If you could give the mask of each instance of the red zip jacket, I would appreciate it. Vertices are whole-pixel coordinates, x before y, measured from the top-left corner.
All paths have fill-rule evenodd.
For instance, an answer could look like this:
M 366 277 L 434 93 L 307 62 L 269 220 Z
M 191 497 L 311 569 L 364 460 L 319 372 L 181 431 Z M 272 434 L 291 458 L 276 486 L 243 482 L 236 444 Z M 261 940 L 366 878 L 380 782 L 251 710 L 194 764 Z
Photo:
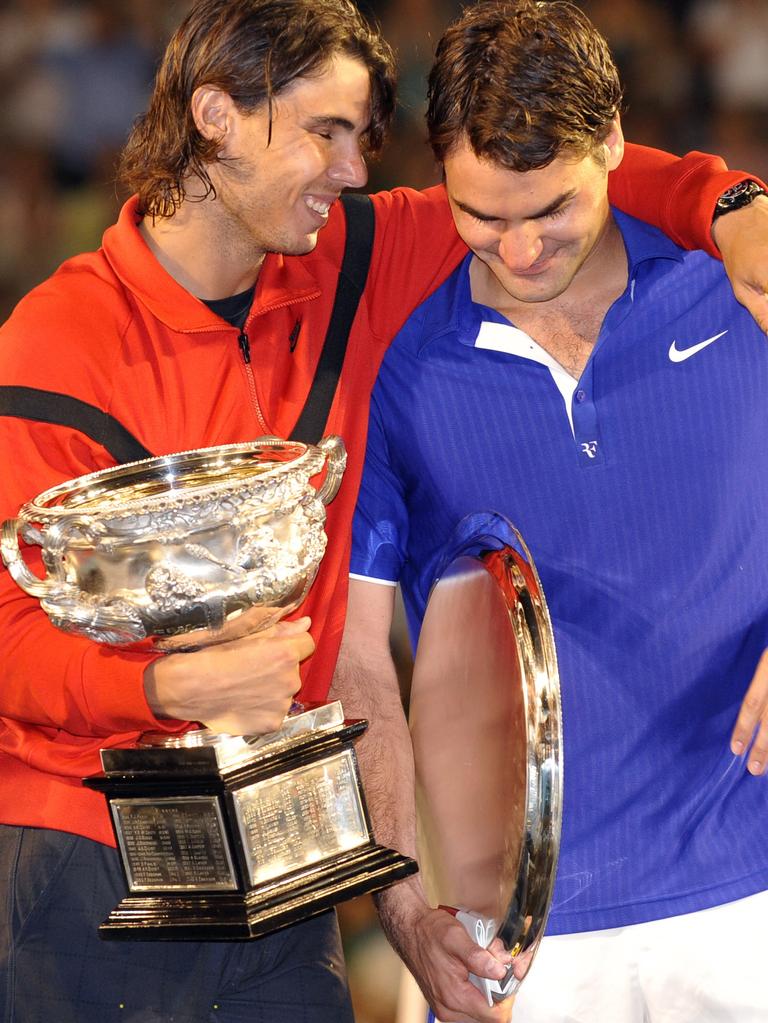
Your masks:
M 71 259 L 21 302 L 0 332 L 0 384 L 46 389 L 79 398 L 114 416 L 155 455 L 251 439 L 266 433 L 288 436 L 304 404 L 327 328 L 344 244 L 345 220 L 337 203 L 313 253 L 299 257 L 267 256 L 258 279 L 254 304 L 245 327 L 250 341 L 250 364 L 243 360 L 237 332 L 174 281 L 155 260 L 137 230 L 136 201 L 132 199 L 106 234 L 100 251 Z M 146 702 L 141 682 L 148 655 L 121 651 L 60 632 L 52 626 L 36 600 L 23 594 L 5 570 L 0 571 L 0 633 L 3 637 L 0 676 L 0 823 L 50 827 L 114 843 L 104 798 L 82 787 L 80 777 L 100 770 L 99 748 L 130 742 L 147 729 L 180 730 L 188 723 L 156 720 Z M 328 547 L 317 578 L 300 612 L 311 616 L 316 652 L 303 666 L 304 698 L 321 700 L 327 692 L 340 640 L 346 603 L 350 525 L 364 454 L 369 395 L 383 351 L 410 311 L 447 276 L 467 251 L 456 237 L 442 187 L 422 193 L 401 189 L 375 196 L 376 235 L 368 284 L 357 315 L 327 431 L 343 437 L 350 457 L 341 489 L 327 511 Z M 612 176 L 611 201 L 660 226 L 682 244 L 711 247 L 709 229 L 716 196 L 745 175 L 727 171 L 717 158 L 692 154 L 683 161 L 649 150 L 629 146 L 623 170 Z M 24 502 L 56 483 L 113 464 L 106 450 L 73 429 L 0 415 L 0 519 L 13 517 Z M 32 569 L 42 576 L 37 547 L 25 551 Z

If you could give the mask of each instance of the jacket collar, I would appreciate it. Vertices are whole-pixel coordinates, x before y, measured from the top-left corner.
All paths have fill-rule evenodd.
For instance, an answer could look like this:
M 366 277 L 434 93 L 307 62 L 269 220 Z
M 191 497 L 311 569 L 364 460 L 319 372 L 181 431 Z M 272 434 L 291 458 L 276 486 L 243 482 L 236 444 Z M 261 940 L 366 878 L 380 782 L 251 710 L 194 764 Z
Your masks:
M 114 272 L 126 288 L 160 321 L 173 330 L 184 332 L 218 331 L 222 329 L 222 321 L 200 300 L 187 291 L 157 262 L 138 229 L 141 218 L 137 212 L 138 196 L 133 196 L 123 206 L 117 222 L 105 232 L 102 245 L 105 256 Z M 285 256 L 268 253 L 258 277 L 254 302 L 249 320 L 274 308 L 318 297 L 321 292 L 319 284 L 306 265 L 306 259 L 291 259 L 288 267 Z

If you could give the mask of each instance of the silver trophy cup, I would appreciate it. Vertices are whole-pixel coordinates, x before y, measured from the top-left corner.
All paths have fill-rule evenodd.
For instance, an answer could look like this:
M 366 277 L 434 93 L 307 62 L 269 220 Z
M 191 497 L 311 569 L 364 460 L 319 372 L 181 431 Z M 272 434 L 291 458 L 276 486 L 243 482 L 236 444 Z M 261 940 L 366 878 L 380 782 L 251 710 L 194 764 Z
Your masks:
M 341 483 L 347 457 L 341 439 L 328 436 L 316 446 L 264 436 L 254 441 L 147 459 L 96 472 L 55 486 L 24 505 L 16 518 L 3 523 L 0 552 L 16 584 L 39 601 L 52 622 L 62 630 L 122 648 L 179 652 L 225 641 L 242 627 L 242 616 L 248 614 L 249 629 L 266 627 L 301 604 L 315 577 L 326 547 L 325 510 Z M 339 901 L 379 889 L 417 870 L 415 862 L 374 842 L 353 745 L 368 723 L 345 720 L 339 703 L 295 710 L 276 733 L 261 737 L 218 735 L 198 728 L 181 737 L 147 733 L 135 747 L 101 750 L 103 773 L 83 780 L 107 798 L 129 893 L 99 928 L 104 938 L 194 940 L 253 938 L 322 912 Z M 27 566 L 20 542 L 39 547 L 46 576 L 40 578 Z
M 17 585 L 37 598 L 55 626 L 100 642 L 122 647 L 149 646 L 171 649 L 202 645 L 225 638 L 227 625 L 249 608 L 263 609 L 265 625 L 298 606 L 312 583 L 325 549 L 325 508 L 340 487 L 347 457 L 341 439 L 329 436 L 316 446 L 265 437 L 253 442 L 198 450 L 126 464 L 86 475 L 49 489 L 22 507 L 17 518 L 2 524 L 2 557 Z M 28 569 L 19 546 L 19 535 L 25 543 L 40 546 L 46 577 L 40 580 Z M 309 483 L 327 464 L 326 478 L 318 491 Z

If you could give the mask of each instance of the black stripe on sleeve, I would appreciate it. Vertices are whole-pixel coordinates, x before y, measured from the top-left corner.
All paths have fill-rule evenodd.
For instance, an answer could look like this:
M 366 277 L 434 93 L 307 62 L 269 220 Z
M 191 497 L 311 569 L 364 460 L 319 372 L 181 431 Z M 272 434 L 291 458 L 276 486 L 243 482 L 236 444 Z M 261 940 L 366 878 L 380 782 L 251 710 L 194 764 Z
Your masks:
M 65 426 L 76 429 L 107 449 L 118 464 L 151 457 L 151 453 L 115 418 L 96 407 L 73 397 L 55 392 L 20 386 L 0 386 L 0 415 Z

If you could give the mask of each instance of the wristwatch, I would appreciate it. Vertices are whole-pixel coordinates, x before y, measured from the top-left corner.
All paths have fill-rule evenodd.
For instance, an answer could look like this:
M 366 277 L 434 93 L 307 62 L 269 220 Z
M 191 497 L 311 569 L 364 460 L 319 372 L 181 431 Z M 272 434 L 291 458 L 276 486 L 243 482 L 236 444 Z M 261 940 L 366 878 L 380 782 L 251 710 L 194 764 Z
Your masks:
M 766 190 L 757 182 L 750 179 L 738 183 L 721 194 L 716 203 L 713 215 L 713 223 L 720 215 L 740 209 L 750 204 L 756 197 L 766 194 Z

